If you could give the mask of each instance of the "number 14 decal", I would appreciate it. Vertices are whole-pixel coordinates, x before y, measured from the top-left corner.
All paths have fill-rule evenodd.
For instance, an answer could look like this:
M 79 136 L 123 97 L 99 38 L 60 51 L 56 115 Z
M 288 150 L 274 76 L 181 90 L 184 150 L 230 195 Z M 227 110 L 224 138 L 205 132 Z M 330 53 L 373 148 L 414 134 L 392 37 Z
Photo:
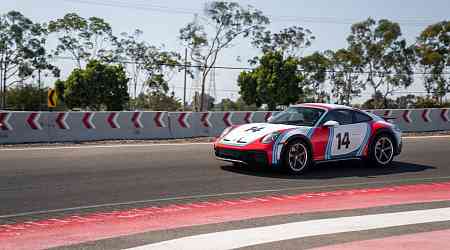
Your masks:
M 343 145 L 344 145 L 346 149 L 348 149 L 350 144 L 349 135 L 348 131 L 347 133 L 346 131 L 342 137 L 342 133 L 338 133 L 336 136 L 336 138 L 338 141 L 338 148 L 336 149 L 340 150 Z

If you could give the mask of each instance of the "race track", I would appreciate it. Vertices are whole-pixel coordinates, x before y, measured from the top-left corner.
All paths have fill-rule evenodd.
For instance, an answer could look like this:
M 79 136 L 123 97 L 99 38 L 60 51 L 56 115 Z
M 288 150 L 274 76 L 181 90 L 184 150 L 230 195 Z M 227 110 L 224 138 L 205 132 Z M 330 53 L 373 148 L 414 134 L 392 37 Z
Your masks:
M 214 160 L 211 143 L 186 144 L 147 144 L 62 146 L 0 149 L 0 249 L 44 249 L 55 247 L 62 249 L 125 249 L 136 250 L 159 249 L 312 249 L 375 249 L 382 243 L 389 249 L 397 249 L 409 244 L 425 250 L 440 249 L 447 244 L 450 233 L 450 136 L 435 137 L 413 137 L 404 139 L 404 153 L 388 168 L 373 168 L 358 162 L 345 162 L 318 165 L 302 176 L 290 176 L 275 169 L 251 169 Z
M 13 220 L 42 213 L 45 217 L 47 210 L 57 210 L 56 213 L 71 211 L 79 211 L 79 207 L 95 207 L 91 209 L 107 209 L 118 203 L 131 207 L 141 205 L 181 202 L 185 200 L 204 200 L 225 198 L 229 196 L 251 196 L 278 193 L 301 192 L 323 190 L 327 191 L 342 188 L 381 186 L 389 184 L 420 183 L 427 181 L 441 181 L 450 180 L 450 137 L 426 138 L 410 138 L 404 140 L 404 151 L 392 167 L 384 169 L 371 168 L 358 163 L 344 162 L 318 166 L 302 176 L 291 176 L 275 171 L 262 171 L 233 167 L 227 163 L 216 161 L 213 157 L 211 144 L 161 145 L 90 146 L 50 148 L 8 149 L 0 149 L 0 191 L 1 195 L 0 210 L 0 220 Z

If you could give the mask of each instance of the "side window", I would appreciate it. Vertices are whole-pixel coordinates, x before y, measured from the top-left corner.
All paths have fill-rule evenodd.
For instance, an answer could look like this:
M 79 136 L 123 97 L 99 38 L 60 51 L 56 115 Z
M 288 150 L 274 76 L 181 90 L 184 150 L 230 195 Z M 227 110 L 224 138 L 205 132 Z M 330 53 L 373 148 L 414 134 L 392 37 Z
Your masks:
M 333 120 L 338 122 L 342 125 L 349 124 L 353 123 L 353 116 L 351 111 L 349 110 L 333 110 L 329 112 L 324 119 L 323 118 L 322 124 L 328 121 Z
M 359 123 L 368 122 L 372 120 L 373 119 L 369 116 L 365 114 L 360 112 L 355 111 L 353 112 L 354 116 L 354 122 L 352 123 Z

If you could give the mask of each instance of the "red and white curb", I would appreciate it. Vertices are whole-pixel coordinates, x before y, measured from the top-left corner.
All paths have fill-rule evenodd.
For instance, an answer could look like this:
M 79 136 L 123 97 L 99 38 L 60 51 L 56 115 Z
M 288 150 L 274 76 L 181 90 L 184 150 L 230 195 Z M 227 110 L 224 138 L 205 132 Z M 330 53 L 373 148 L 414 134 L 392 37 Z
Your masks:
M 55 121 L 58 128 L 60 129 L 69 130 L 70 128 L 66 121 L 69 114 L 68 112 L 62 112 L 58 113 Z
M 42 127 L 39 121 L 40 115 L 41 114 L 37 112 L 33 112 L 29 114 L 27 119 L 26 121 L 30 128 L 34 130 L 42 130 Z
M 12 126 L 10 125 L 9 120 L 11 116 L 11 113 L 7 112 L 0 112 L 0 130 L 13 130 Z
M 167 250 L 172 249 L 195 250 L 199 249 L 199 246 L 210 246 L 203 249 L 226 250 L 235 249 L 269 243 L 309 237 L 367 230 L 382 229 L 390 227 L 403 226 L 426 223 L 441 222 L 450 220 L 450 208 L 437 208 L 435 209 L 420 210 L 401 212 L 376 214 L 314 220 L 287 223 L 283 224 L 242 229 L 232 230 L 202 234 L 179 238 L 146 245 L 127 249 L 128 250 Z M 384 247 L 384 241 L 380 241 L 377 250 L 382 244 Z
M 375 188 L 306 193 L 294 195 L 275 195 L 236 199 L 199 202 L 184 204 L 174 204 L 160 207 L 156 206 L 120 211 L 92 213 L 80 216 L 70 216 L 63 218 L 49 219 L 4 225 L 0 225 L 0 240 L 4 249 L 28 249 L 38 245 L 46 248 L 79 243 L 157 230 L 163 230 L 189 226 L 210 224 L 280 215 L 358 209 L 371 207 L 442 201 L 450 201 L 450 182 L 420 184 Z
M 85 112 L 83 115 L 82 122 L 85 128 L 88 129 L 94 129 L 96 128 L 94 123 L 93 122 L 94 113 L 90 112 Z

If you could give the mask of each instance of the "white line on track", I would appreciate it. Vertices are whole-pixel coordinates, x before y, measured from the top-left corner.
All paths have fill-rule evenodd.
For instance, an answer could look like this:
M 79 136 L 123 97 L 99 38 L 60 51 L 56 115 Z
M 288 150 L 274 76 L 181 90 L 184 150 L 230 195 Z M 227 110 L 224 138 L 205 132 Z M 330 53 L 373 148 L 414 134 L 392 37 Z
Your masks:
M 198 142 L 196 143 L 154 143 L 132 144 L 117 144 L 95 145 L 71 146 L 61 146 L 41 147 L 37 147 L 33 146 L 29 147 L 24 147 L 0 148 L 0 152 L 3 151 L 28 151 L 49 150 L 58 150 L 77 149 L 110 148 L 120 148 L 145 147 L 149 147 L 166 146 L 164 147 L 173 146 L 178 146 L 201 145 L 211 145 L 214 143 L 208 142 Z M 413 139 L 419 139 L 442 138 L 450 138 L 450 135 L 436 135 L 434 136 L 409 136 L 403 137 L 404 140 Z
M 254 190 L 238 192 L 219 193 L 211 194 L 203 194 L 187 196 L 180 196 L 143 200 L 130 201 L 124 202 L 98 204 L 66 208 L 34 211 L 12 214 L 8 214 L 0 215 L 0 219 L 4 219 L 17 217 L 38 215 L 43 214 L 56 213 L 74 211 L 100 208 L 105 207 L 122 206 L 156 202 L 175 201 L 209 198 L 217 198 L 225 196 L 253 195 L 258 194 L 292 191 L 298 191 L 316 189 L 323 189 L 346 188 L 361 186 L 373 185 L 396 184 L 402 184 L 420 181 L 420 182 L 427 181 L 449 180 L 450 176 L 439 176 L 441 177 L 419 178 L 406 179 L 387 181 L 375 181 L 369 182 L 353 183 L 330 185 L 313 186 L 284 188 L 276 189 Z
M 402 212 L 378 214 L 315 220 L 297 222 L 268 226 L 219 232 L 190 236 L 146 245 L 128 249 L 129 250 L 150 250 L 155 249 L 162 250 L 166 249 L 189 250 L 205 249 L 226 250 L 292 239 L 330 234 L 376 229 L 398 226 L 446 221 L 450 221 L 450 208 L 441 208 L 435 209 L 421 210 Z
M 212 143 L 208 142 L 203 142 L 205 143 L 198 142 L 200 143 L 159 143 L 137 144 L 118 144 L 100 145 L 96 145 L 74 146 L 64 146 L 42 147 L 38 147 L 14 148 L 0 148 L 0 151 L 28 151 L 49 150 L 57 150 L 78 149 L 82 149 L 105 148 L 123 148 L 142 147 L 173 146 L 179 146 L 202 145 L 212 145 Z

